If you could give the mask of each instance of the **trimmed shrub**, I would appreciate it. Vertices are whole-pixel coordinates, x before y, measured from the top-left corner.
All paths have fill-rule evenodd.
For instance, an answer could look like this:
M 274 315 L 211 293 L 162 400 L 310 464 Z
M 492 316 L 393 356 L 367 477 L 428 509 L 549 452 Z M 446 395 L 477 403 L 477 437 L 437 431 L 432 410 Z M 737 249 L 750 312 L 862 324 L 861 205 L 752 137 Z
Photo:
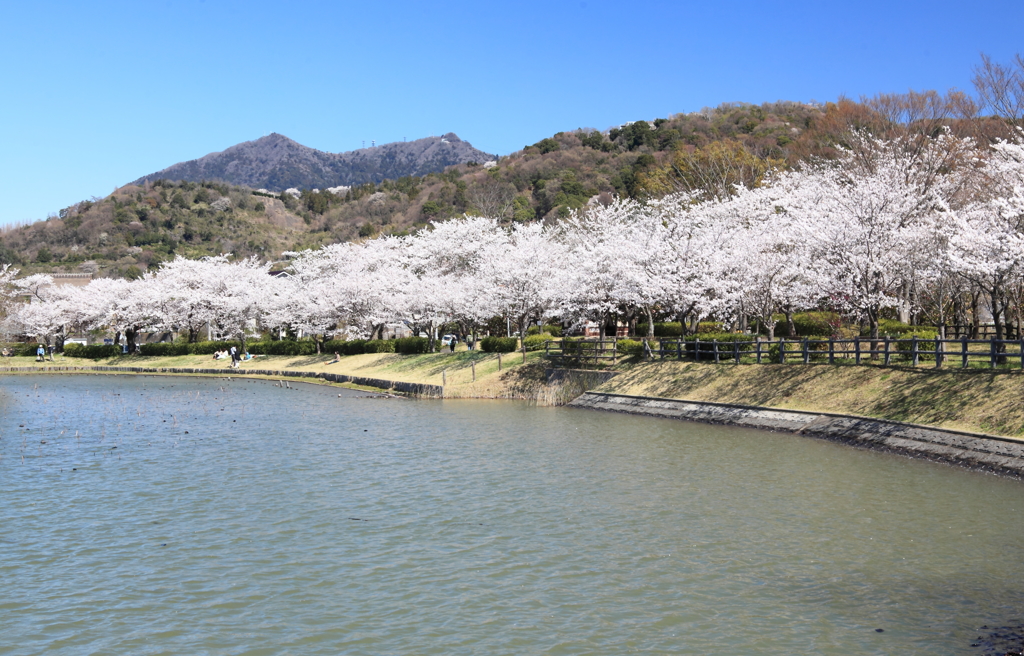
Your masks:
M 366 340 L 363 346 L 363 352 L 368 353 L 392 353 L 396 352 L 397 344 L 395 343 L 399 340 Z M 426 348 L 426 338 L 408 338 L 411 339 L 420 339 L 424 341 L 424 353 Z
M 682 328 L 680 322 L 655 322 L 654 327 L 654 335 L 657 337 L 678 337 L 682 335 Z M 646 337 L 647 333 L 648 324 L 645 322 L 636 324 L 636 335 Z
M 228 350 L 232 345 L 239 346 L 241 345 L 235 342 L 217 341 L 203 341 L 190 344 L 190 353 L 196 355 L 211 355 L 217 351 Z
M 552 335 L 545 333 L 535 334 L 525 337 L 524 344 L 527 351 L 541 350 L 545 347 L 545 343 L 553 339 Z
M 89 359 L 99 359 L 115 357 L 122 354 L 122 350 L 120 346 L 116 345 L 84 345 L 74 343 L 65 345 L 64 355 L 68 357 L 84 358 Z
M 251 354 L 258 355 L 276 355 L 293 356 L 312 355 L 316 354 L 316 343 L 311 340 L 296 341 L 286 340 L 278 341 L 266 341 L 254 342 L 247 345 L 248 350 Z
M 32 343 L 8 343 L 3 345 L 3 347 L 8 349 L 14 356 L 31 357 L 36 355 L 36 349 L 39 347 L 37 341 Z
M 349 340 L 341 340 L 334 339 L 330 340 L 324 340 L 322 347 L 322 352 L 325 354 L 332 354 L 335 352 L 342 354 L 348 354 L 345 350 L 347 345 L 351 343 Z M 353 341 L 364 341 L 362 340 L 350 340 Z
M 429 344 L 428 338 L 420 337 L 408 337 L 394 340 L 394 350 L 399 353 L 406 354 L 420 354 L 428 352 Z
M 626 355 L 643 355 L 643 342 L 639 340 L 623 339 L 617 340 L 617 351 Z
M 918 350 L 935 350 L 935 340 L 938 335 L 937 330 L 931 330 L 925 329 L 921 330 L 909 331 L 895 336 L 896 339 L 903 340 L 911 340 L 916 336 L 918 339 Z M 896 351 L 908 361 L 912 361 L 913 341 L 901 341 L 896 344 Z M 927 355 L 919 354 L 919 361 L 934 361 L 934 355 L 930 354 Z M 885 347 L 879 344 L 879 350 Z M 870 348 L 863 344 L 862 348 Z
M 191 354 L 191 345 L 187 343 L 163 342 L 155 343 L 142 344 L 140 347 L 140 354 L 146 356 L 160 356 L 164 357 L 188 355 Z
M 492 353 L 506 353 L 515 351 L 518 346 L 518 342 L 517 338 L 501 337 L 486 337 L 479 341 L 481 350 Z

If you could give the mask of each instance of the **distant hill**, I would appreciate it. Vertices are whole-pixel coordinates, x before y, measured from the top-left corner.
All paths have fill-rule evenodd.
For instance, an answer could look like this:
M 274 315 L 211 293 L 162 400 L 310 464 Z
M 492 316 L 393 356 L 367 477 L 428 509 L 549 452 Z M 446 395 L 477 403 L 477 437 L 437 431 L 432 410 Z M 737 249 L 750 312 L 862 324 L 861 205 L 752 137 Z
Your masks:
M 291 188 L 306 189 L 350 186 L 442 171 L 449 166 L 474 162 L 482 164 L 497 157 L 478 150 L 452 133 L 439 137 L 430 137 L 407 142 L 398 142 L 342 153 L 329 153 L 304 146 L 282 135 L 275 133 L 256 140 L 242 143 L 195 160 L 179 163 L 135 180 L 132 184 L 137 185 L 161 179 L 192 182 L 213 181 L 278 192 Z
M 831 157 L 854 129 L 884 135 L 906 130 L 866 104 L 845 100 L 821 106 L 783 101 L 759 105 L 735 103 L 647 122 L 640 120 L 603 131 L 584 129 L 557 133 L 496 161 L 451 135 L 333 155 L 309 149 L 276 134 L 147 176 L 103 198 L 73 204 L 49 219 L 0 231 L 0 264 L 13 263 L 25 274 L 39 272 L 93 272 L 99 275 L 134 277 L 179 254 L 191 258 L 222 253 L 281 261 L 284 252 L 383 235 L 403 235 L 425 228 L 430 222 L 467 214 L 489 216 L 503 222 L 557 221 L 579 209 L 617 197 L 656 198 L 678 189 L 713 196 L 729 193 L 732 185 L 755 185 L 769 168 L 795 167 L 808 158 Z M 467 162 L 415 176 L 415 166 L 438 166 L 459 151 Z M 340 178 L 341 162 L 351 166 L 349 175 L 392 176 L 379 182 L 357 183 L 358 177 Z M 981 122 L 948 123 L 955 133 L 972 134 Z M 932 122 L 921 122 L 912 128 L 929 134 L 941 127 Z M 998 136 L 1005 136 L 1006 122 L 984 122 Z M 299 194 L 258 192 L 260 188 L 277 191 L 295 187 Z

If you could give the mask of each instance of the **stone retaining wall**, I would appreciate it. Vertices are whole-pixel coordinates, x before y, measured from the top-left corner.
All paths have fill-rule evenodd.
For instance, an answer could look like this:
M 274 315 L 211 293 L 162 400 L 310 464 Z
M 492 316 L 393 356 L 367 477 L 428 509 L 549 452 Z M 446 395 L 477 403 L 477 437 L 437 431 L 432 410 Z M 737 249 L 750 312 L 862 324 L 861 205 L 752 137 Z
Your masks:
M 411 383 L 322 372 L 279 370 L 247 369 L 158 367 L 100 366 L 47 365 L 32 367 L 0 367 L 0 373 L 87 373 L 91 372 L 104 373 L 169 374 L 233 376 L 237 377 L 254 376 L 261 376 L 287 378 L 314 378 L 336 383 L 347 383 L 400 392 L 414 396 L 432 398 L 443 398 L 443 387 L 435 385 Z
M 841 415 L 728 404 L 688 401 L 592 392 L 586 392 L 568 405 L 574 407 L 595 409 L 789 432 L 837 441 L 864 447 L 945 462 L 1022 478 L 1024 474 L 1024 440 L 1012 438 L 941 429 L 901 422 Z

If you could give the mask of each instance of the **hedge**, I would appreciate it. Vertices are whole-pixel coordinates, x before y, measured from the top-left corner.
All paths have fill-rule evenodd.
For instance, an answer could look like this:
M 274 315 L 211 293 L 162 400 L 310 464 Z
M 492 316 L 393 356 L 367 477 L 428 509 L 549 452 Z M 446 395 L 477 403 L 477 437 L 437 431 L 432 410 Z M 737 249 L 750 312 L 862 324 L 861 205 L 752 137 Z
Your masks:
M 513 337 L 486 337 L 480 340 L 480 349 L 486 352 L 497 353 L 506 353 L 515 351 L 518 346 L 518 339 Z
M 364 345 L 364 353 L 392 353 L 396 352 L 396 342 L 399 340 L 367 340 Z M 422 338 L 414 338 L 417 339 L 424 339 Z
M 643 341 L 639 340 L 625 339 L 621 339 L 616 342 L 617 352 L 628 355 L 642 355 L 644 350 L 643 347 Z
M 399 353 L 406 354 L 420 354 L 428 352 L 429 342 L 428 338 L 418 337 L 409 337 L 392 340 L 394 343 L 394 350 Z
M 30 343 L 8 343 L 2 346 L 8 349 L 15 356 L 27 357 L 36 355 L 36 350 L 38 347 L 38 342 L 34 342 Z
M 682 328 L 680 322 L 655 322 L 654 327 L 654 335 L 657 337 L 678 337 L 682 335 Z M 646 338 L 648 326 L 646 322 L 636 324 L 636 334 Z
M 98 359 L 115 357 L 122 354 L 122 350 L 120 346 L 116 345 L 82 345 L 75 342 L 70 344 L 66 344 L 63 352 L 65 356 L 70 357 L 93 359 Z
M 192 344 L 184 343 L 166 342 L 143 344 L 140 347 L 140 353 L 145 356 L 175 356 L 188 355 L 192 354 Z
M 257 355 L 272 355 L 299 356 L 314 355 L 318 352 L 314 341 L 300 341 L 282 340 L 280 341 L 268 341 L 252 342 L 247 345 L 247 349 L 250 354 Z

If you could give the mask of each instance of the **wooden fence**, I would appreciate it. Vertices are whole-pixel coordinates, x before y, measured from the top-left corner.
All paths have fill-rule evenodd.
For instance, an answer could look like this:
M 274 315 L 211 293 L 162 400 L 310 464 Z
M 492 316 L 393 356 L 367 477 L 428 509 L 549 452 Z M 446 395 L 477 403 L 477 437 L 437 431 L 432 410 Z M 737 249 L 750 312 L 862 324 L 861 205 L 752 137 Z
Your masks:
M 608 361 L 615 365 L 619 356 L 618 351 L 618 342 L 616 338 L 601 340 L 562 340 L 545 342 L 545 357 L 558 365 L 599 364 Z
M 885 337 L 876 339 L 856 337 L 854 338 L 753 340 L 738 338 L 732 341 L 671 339 L 643 340 L 643 356 L 646 360 L 671 358 L 709 363 L 792 364 L 828 363 L 833 364 L 920 365 L 925 362 L 937 368 L 945 366 L 976 367 L 1018 366 L 1024 371 L 1024 340 L 969 339 L 965 337 L 954 339 L 896 339 Z M 548 341 L 545 346 L 545 356 L 556 364 L 615 363 L 622 354 L 617 354 L 617 339 L 598 341 Z

